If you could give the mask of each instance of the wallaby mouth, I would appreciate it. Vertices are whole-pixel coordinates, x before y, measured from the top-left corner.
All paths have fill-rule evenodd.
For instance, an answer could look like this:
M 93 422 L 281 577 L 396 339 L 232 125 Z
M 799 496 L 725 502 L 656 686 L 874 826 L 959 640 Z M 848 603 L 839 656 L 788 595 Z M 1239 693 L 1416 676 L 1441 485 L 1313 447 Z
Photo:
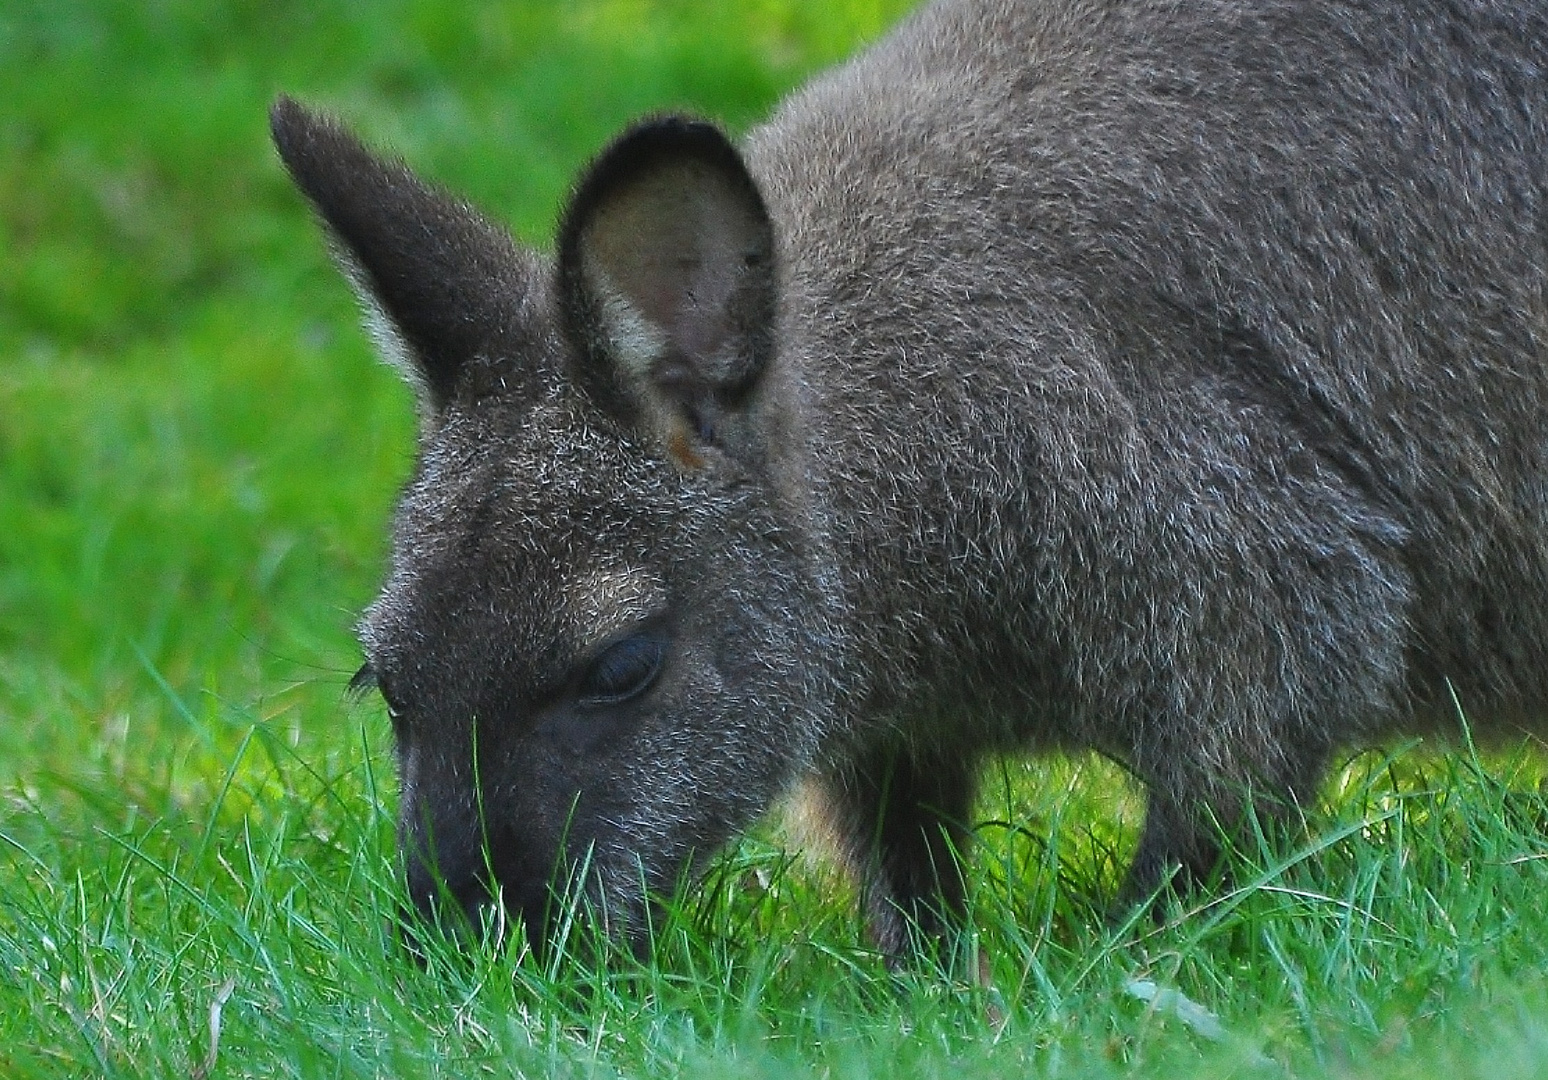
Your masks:
M 561 854 L 545 862 L 491 838 L 472 872 L 447 874 L 439 864 L 405 849 L 408 902 L 399 907 L 398 940 L 420 964 L 428 962 L 429 940 L 439 937 L 460 948 L 475 945 L 496 949 L 508 947 L 519 927 L 525 945 L 545 966 L 562 958 L 597 958 L 618 947 L 641 957 L 649 951 L 651 919 L 643 890 L 636 896 L 608 896 L 590 844 L 578 855 Z
M 452 882 L 439 875 L 433 864 L 421 863 L 408 869 L 407 880 L 408 901 L 400 906 L 397 924 L 399 942 L 421 965 L 427 961 L 429 940 L 440 936 L 461 949 L 473 945 L 503 950 L 520 927 L 528 946 L 540 955 L 544 952 L 555 905 L 548 877 L 508 881 L 492 877 L 487 869 Z

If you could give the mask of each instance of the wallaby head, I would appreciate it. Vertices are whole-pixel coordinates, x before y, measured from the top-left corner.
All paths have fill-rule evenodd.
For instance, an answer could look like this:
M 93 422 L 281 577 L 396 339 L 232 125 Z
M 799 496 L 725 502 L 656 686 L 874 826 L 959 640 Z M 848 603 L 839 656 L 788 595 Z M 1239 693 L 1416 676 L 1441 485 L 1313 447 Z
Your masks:
M 427 909 L 454 905 L 472 913 L 498 895 L 540 941 L 555 897 L 585 867 L 584 891 L 613 928 L 636 934 L 644 925 L 644 897 L 672 890 L 678 876 L 766 807 L 802 766 L 826 692 L 810 673 L 829 636 L 810 588 L 801 537 L 779 492 L 767 429 L 780 392 L 770 372 L 776 299 L 775 251 L 767 212 L 736 151 L 712 125 L 671 117 L 643 123 L 620 138 L 585 174 L 562 221 L 555 262 L 523 249 L 469 207 L 417 181 L 403 165 L 376 158 L 340 128 L 284 98 L 272 109 L 272 131 L 285 163 L 328 227 L 381 346 L 418 390 L 422 419 L 418 463 L 398 505 L 388 581 L 358 627 L 367 661 L 356 682 L 379 687 L 392 715 L 401 769 L 400 835 L 413 899 Z

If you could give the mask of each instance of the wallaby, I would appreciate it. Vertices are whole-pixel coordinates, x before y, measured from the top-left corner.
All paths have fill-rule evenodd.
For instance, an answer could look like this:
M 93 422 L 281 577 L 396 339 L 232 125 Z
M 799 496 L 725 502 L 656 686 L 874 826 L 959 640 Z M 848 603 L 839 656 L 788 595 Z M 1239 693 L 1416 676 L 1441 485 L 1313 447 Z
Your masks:
M 1125 765 L 1147 790 L 1147 819 L 1121 897 L 1141 902 L 1172 878 L 1209 875 L 1234 828 L 1296 812 L 1338 749 L 1455 727 L 1456 701 L 1481 739 L 1548 733 L 1548 5 L 1498 0 L 937 0 L 853 60 L 795 93 L 738 144 L 705 120 L 663 115 L 627 130 L 585 170 L 561 216 L 554 255 L 529 251 L 485 218 L 286 98 L 271 113 L 279 154 L 329 230 L 380 348 L 417 388 L 422 416 L 417 466 L 400 497 L 385 587 L 361 620 L 362 684 L 378 686 L 391 710 L 401 768 L 401 843 L 411 897 L 425 909 L 500 903 L 541 942 L 566 882 L 602 911 L 608 933 L 638 940 L 660 895 L 799 783 L 811 787 L 861 881 L 871 934 L 891 957 L 954 925 L 965 899 L 959 862 L 985 756 L 1032 749 L 1095 750 Z

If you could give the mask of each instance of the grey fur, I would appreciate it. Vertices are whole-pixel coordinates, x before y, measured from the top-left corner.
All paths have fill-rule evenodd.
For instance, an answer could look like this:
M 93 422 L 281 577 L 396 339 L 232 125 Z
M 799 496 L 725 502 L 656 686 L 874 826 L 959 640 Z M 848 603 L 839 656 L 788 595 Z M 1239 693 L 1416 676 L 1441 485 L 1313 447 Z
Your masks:
M 741 148 L 751 189 L 710 149 L 651 165 L 626 138 L 590 172 L 567 216 L 557 268 L 288 102 L 274 113 L 281 152 L 427 374 L 429 409 L 417 471 L 401 497 L 389 580 L 360 626 L 365 651 L 399 717 L 404 847 L 413 895 L 428 905 L 436 874 L 469 907 L 497 888 L 540 936 L 550 875 L 592 853 L 592 890 L 619 928 L 638 929 L 646 890 L 663 890 L 803 778 L 812 778 L 864 884 L 873 935 L 887 951 L 903 949 L 911 919 L 935 930 L 962 902 L 955 861 L 980 761 L 1003 749 L 1093 748 L 1126 764 L 1148 789 L 1149 815 L 1125 896 L 1141 900 L 1176 866 L 1203 874 L 1246 805 L 1284 815 L 1312 791 L 1333 750 L 1448 726 L 1453 688 L 1480 736 L 1504 739 L 1548 730 L 1548 455 L 1544 206 L 1548 8 L 1510 0 L 938 0 L 867 52 L 794 95 Z M 656 681 L 622 703 L 585 705 L 599 646 L 643 625 L 667 643 Z M 687 245 L 701 284 L 660 297 L 674 245 Z M 653 262 L 612 253 L 635 234 Z M 763 220 L 772 231 L 772 275 L 757 248 Z

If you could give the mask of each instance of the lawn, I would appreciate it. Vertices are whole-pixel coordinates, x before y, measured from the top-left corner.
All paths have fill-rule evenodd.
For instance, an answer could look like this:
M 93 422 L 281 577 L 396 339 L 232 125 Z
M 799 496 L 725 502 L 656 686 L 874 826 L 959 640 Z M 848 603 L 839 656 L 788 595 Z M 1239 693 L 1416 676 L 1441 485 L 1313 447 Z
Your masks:
M 396 944 L 390 735 L 379 705 L 343 693 L 358 660 L 349 627 L 380 574 L 386 516 L 414 449 L 411 397 L 372 357 L 349 294 L 267 143 L 267 104 L 281 90 L 328 109 L 542 245 L 572 173 L 627 118 L 659 108 L 692 108 L 744 129 L 791 85 L 885 29 L 905 0 L 757 0 L 726 6 L 675 0 L 514 0 L 505 4 L 326 0 L 0 0 L 0 1076 L 443 1076 L 1224 1077 L 1228 1076 L 1537 1077 L 1548 1075 L 1548 816 L 1541 758 L 1396 747 L 1346 761 L 1300 833 L 1237 858 L 1233 888 L 1168 911 L 1165 921 L 1107 922 L 1103 906 L 1135 837 L 1135 800 L 1119 773 L 1095 760 L 1004 762 L 987 784 L 973 876 L 975 930 L 990 979 L 966 978 L 967 964 L 890 974 L 864 945 L 847 887 L 825 864 L 799 856 L 772 821 L 733 849 L 677 901 L 652 960 L 540 965 L 513 939 L 460 952 L 434 941 L 420 966 Z

